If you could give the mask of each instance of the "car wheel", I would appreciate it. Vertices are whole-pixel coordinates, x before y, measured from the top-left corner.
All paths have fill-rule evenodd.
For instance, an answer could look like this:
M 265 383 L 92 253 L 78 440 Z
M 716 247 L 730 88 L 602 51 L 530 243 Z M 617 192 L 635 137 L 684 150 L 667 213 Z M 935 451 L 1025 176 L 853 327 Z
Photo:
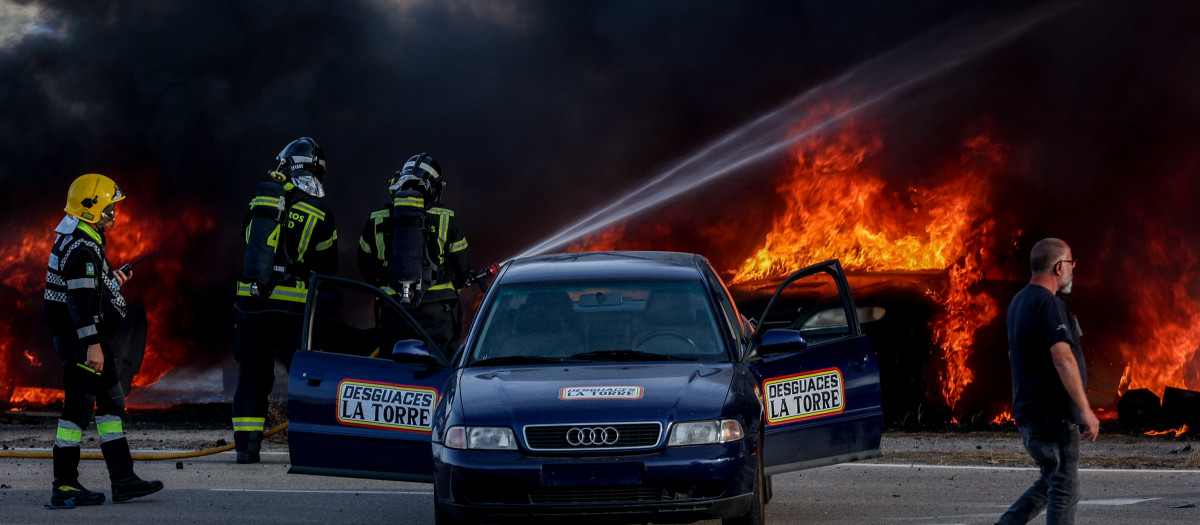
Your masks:
M 441 499 L 438 494 L 436 483 L 434 486 L 434 525 L 468 525 L 468 522 L 456 519 L 444 509 L 441 503 Z
M 755 497 L 755 501 L 744 515 L 732 518 L 727 518 L 722 520 L 723 525 L 765 525 L 765 509 L 766 499 L 765 495 L 767 482 L 764 472 L 762 460 L 762 455 L 760 452 L 758 459 L 753 493 Z

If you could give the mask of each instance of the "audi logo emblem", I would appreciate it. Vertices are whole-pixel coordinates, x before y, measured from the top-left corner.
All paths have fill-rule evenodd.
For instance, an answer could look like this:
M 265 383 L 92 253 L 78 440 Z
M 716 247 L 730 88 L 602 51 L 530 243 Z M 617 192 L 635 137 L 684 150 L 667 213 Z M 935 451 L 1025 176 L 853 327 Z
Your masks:
M 584 446 L 613 445 L 617 443 L 619 436 L 618 429 L 611 427 L 574 427 L 569 429 L 566 434 L 567 443 L 573 446 Z

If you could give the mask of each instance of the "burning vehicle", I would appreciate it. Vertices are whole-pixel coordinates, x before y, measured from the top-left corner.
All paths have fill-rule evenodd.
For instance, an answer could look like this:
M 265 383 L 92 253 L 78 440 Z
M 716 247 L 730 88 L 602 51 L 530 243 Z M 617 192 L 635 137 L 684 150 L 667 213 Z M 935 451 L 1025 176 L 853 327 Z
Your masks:
M 879 456 L 882 421 L 878 364 L 839 262 L 831 260 L 792 272 L 778 287 L 757 327 L 742 316 L 715 270 L 702 256 L 667 252 L 587 252 L 519 258 L 502 265 L 460 351 L 449 362 L 427 341 L 397 341 L 388 360 L 344 353 L 343 339 L 322 332 L 328 324 L 316 297 L 332 285 L 364 291 L 385 307 L 401 307 L 366 283 L 316 276 L 311 286 L 304 348 L 294 356 L 289 382 L 291 472 L 433 482 L 436 522 L 582 518 L 683 522 L 721 517 L 727 523 L 763 523 L 773 474 Z M 794 285 L 803 291 L 779 298 Z

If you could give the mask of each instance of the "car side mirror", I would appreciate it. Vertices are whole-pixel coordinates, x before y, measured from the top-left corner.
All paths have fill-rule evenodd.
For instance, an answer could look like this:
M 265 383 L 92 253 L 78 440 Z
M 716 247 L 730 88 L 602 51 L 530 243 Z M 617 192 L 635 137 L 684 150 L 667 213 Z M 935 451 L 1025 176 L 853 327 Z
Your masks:
M 798 351 L 807 348 L 808 344 L 802 332 L 797 330 L 778 328 L 780 329 L 770 329 L 763 333 L 756 349 L 760 355 L 765 355 L 790 351 Z
M 433 357 L 424 341 L 413 339 L 399 340 L 394 344 L 392 352 L 392 361 L 399 363 L 437 364 L 437 360 Z

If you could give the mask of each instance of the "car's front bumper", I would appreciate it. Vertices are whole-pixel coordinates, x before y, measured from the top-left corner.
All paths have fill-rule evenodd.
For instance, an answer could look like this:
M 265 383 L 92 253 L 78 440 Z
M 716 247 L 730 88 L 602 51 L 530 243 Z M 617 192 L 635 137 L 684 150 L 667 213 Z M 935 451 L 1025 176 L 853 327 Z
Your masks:
M 516 519 L 523 520 L 571 516 L 573 521 L 584 521 L 588 518 L 642 520 L 658 522 L 685 522 L 742 515 L 755 501 L 753 490 L 758 459 L 749 453 L 744 441 L 735 443 L 671 448 L 653 453 L 606 456 L 529 456 L 516 452 L 453 450 L 437 444 L 433 445 L 437 504 L 443 511 L 465 521 Z

